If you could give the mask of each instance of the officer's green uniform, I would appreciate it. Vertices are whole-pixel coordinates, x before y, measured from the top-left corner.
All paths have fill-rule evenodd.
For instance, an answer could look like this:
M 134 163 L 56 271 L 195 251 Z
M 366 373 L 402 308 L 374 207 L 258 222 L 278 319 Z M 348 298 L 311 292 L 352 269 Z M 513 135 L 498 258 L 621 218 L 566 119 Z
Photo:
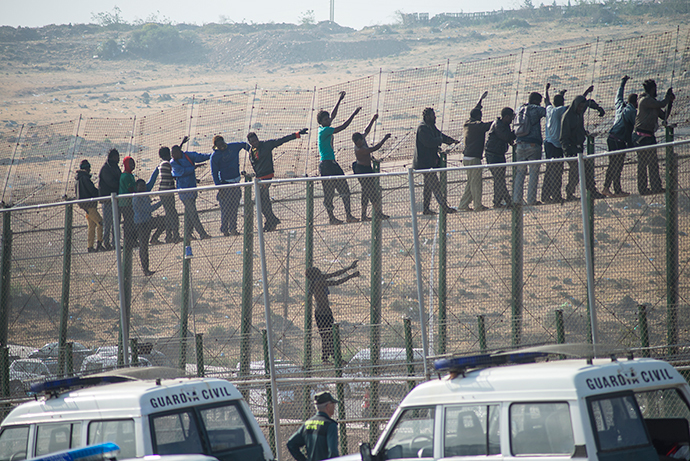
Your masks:
M 317 414 L 305 422 L 300 429 L 291 436 L 287 443 L 287 447 L 294 458 L 298 461 L 319 461 L 339 456 L 338 443 L 338 435 L 337 422 L 330 418 L 327 413 L 319 411 Z M 325 403 L 329 401 L 335 401 L 329 393 L 325 392 L 315 395 L 315 403 Z M 306 447 L 306 457 L 301 450 L 301 447 Z M 319 398 L 326 399 L 325 402 L 318 402 Z M 327 397 L 322 394 L 328 394 Z

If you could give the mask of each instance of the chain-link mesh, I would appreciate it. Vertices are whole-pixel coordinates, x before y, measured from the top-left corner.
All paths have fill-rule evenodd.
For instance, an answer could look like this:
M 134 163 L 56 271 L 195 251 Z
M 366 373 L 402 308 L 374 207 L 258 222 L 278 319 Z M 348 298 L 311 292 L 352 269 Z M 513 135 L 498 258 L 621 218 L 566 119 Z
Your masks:
M 188 150 L 210 154 L 213 135 L 222 134 L 228 142 L 245 142 L 249 130 L 266 142 L 308 127 L 310 133 L 273 149 L 277 181 L 259 183 L 263 215 L 257 220 L 255 183 L 214 185 L 209 162 L 200 157 L 194 172 L 199 189 L 135 195 L 114 201 L 123 213 L 129 203 L 133 225 L 119 226 L 123 273 L 119 276 L 115 251 L 98 251 L 98 224 L 111 197 L 99 197 L 96 218 L 86 202 L 3 209 L 5 244 L 11 235 L 10 275 L 7 344 L 14 344 L 12 358 L 37 357 L 54 373 L 87 373 L 124 363 L 117 355 L 122 291 L 129 337 L 137 341 L 130 360 L 145 364 L 179 366 L 190 374 L 204 373 L 239 382 L 252 409 L 270 436 L 270 411 L 265 367 L 271 351 L 278 381 L 277 401 L 283 441 L 312 410 L 312 394 L 328 388 L 343 401 L 337 415 L 343 421 L 344 451 L 353 451 L 361 439 L 374 439 L 399 401 L 416 382 L 425 379 L 424 355 L 466 353 L 553 342 L 587 342 L 591 337 L 582 202 L 452 213 L 467 186 L 467 167 L 412 174 L 418 235 L 413 232 L 409 178 L 399 170 L 411 163 L 417 127 L 424 107 L 435 107 L 440 129 L 458 138 L 469 112 L 483 91 L 490 91 L 484 103 L 485 120 L 495 119 L 501 107 L 519 103 L 553 77 L 553 94 L 563 87 L 575 93 L 595 82 L 595 95 L 609 109 L 622 75 L 629 74 L 636 85 L 648 75 L 684 94 L 687 43 L 673 73 L 675 33 L 581 46 L 472 62 L 380 74 L 313 91 L 256 91 L 203 100 L 138 119 L 89 119 L 41 127 L 14 127 L 4 130 L 0 145 L 3 201 L 15 205 L 54 202 L 74 195 L 74 173 L 82 159 L 90 160 L 94 184 L 110 148 L 135 156 L 134 178 L 146 181 L 159 163 L 158 148 L 178 144 L 185 133 L 191 137 Z M 688 144 L 675 144 L 672 155 L 655 148 L 668 193 L 617 197 L 592 202 L 595 311 L 600 341 L 639 348 L 653 356 L 681 359 L 688 341 L 688 181 Z M 348 129 L 334 135 L 336 157 L 346 175 L 329 179 L 312 177 L 318 172 L 316 112 L 333 108 L 340 91 L 347 91 L 334 126 L 344 122 L 356 107 L 363 107 Z M 380 114 L 366 142 L 373 147 L 387 132 L 393 135 L 374 156 L 383 160 L 384 175 L 350 175 L 355 148 L 351 134 L 364 131 L 374 114 Z M 622 190 L 635 192 L 637 152 L 629 152 L 622 174 Z M 168 238 L 164 216 L 170 211 L 158 205 L 165 196 L 174 198 L 174 222 L 179 238 Z M 494 175 L 484 165 L 480 203 L 490 205 Z M 595 158 L 595 178 L 601 183 L 609 162 L 608 154 Z M 602 136 L 612 119 L 589 117 L 590 128 Z M 263 228 L 266 274 L 263 281 L 258 226 Z M 248 154 L 241 150 L 238 169 L 251 172 Z M 59 345 L 71 344 L 73 353 L 60 363 Z M 223 223 L 237 209 L 236 233 Z M 269 300 L 270 338 L 264 302 L 264 286 Z M 185 221 L 191 224 L 187 250 L 183 242 Z M 640 51 L 632 62 L 624 61 L 630 47 Z M 686 122 L 685 108 L 678 106 L 678 119 Z M 415 239 L 419 244 L 419 273 L 415 256 Z M 445 154 L 460 159 L 458 148 Z

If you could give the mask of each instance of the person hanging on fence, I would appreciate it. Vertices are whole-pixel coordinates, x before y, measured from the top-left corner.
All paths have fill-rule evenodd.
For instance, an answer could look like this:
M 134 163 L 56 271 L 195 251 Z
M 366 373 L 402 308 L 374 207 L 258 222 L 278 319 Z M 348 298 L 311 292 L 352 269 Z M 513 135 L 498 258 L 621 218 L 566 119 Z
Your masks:
M 491 128 L 492 122 L 482 122 L 482 101 L 489 95 L 487 90 L 481 96 L 475 107 L 470 112 L 470 116 L 463 126 L 465 142 L 463 154 L 463 166 L 470 166 L 481 165 L 484 148 L 486 132 Z M 483 169 L 473 169 L 466 170 L 467 176 L 467 181 L 464 192 L 458 207 L 458 211 L 472 211 L 469 205 L 472 200 L 474 205 L 474 211 L 483 211 L 489 209 L 482 204 L 482 179 Z
M 626 103 L 625 94 L 625 86 L 630 77 L 626 75 L 622 78 L 615 100 L 615 115 L 613 125 L 609 133 L 607 140 L 607 145 L 609 152 L 614 151 L 621 150 L 632 147 L 632 134 L 634 127 L 637 110 L 637 101 L 638 95 L 634 93 L 629 94 Z M 630 195 L 622 190 L 621 181 L 621 176 L 626 156 L 625 152 L 609 156 L 609 164 L 606 173 L 604 185 L 602 192 L 603 195 L 613 197 L 626 197 Z M 611 193 L 610 187 L 613 183 L 614 193 Z
M 505 164 L 506 160 L 505 153 L 507 152 L 509 145 L 513 145 L 516 138 L 515 134 L 511 127 L 514 116 L 513 108 L 505 107 L 501 111 L 501 116 L 494 121 L 490 127 L 485 145 L 486 157 L 487 164 Z M 499 167 L 489 168 L 493 178 L 493 188 L 494 192 L 493 203 L 494 208 L 512 207 L 512 200 L 506 185 L 505 175 L 506 167 Z
M 560 142 L 561 124 L 562 117 L 567 108 L 564 104 L 564 96 L 567 90 L 562 90 L 555 95 L 552 104 L 549 96 L 550 83 L 547 83 L 545 90 L 546 120 L 545 124 L 544 151 L 546 159 L 559 159 L 564 157 L 563 150 Z M 542 203 L 560 203 L 563 201 L 562 192 L 562 181 L 564 166 L 564 162 L 551 162 L 546 164 L 546 170 L 543 179 L 541 198 Z
M 422 115 L 423 119 L 416 131 L 415 148 L 413 160 L 413 168 L 416 170 L 426 170 L 440 167 L 440 161 L 439 150 L 442 144 L 456 144 L 460 142 L 444 134 L 436 126 L 436 116 L 433 108 L 428 107 L 423 110 Z M 437 174 L 436 173 L 428 172 L 423 174 L 424 181 L 423 198 L 423 215 L 433 215 L 436 213 L 430 209 L 431 194 L 433 194 L 441 209 L 444 209 L 446 213 L 455 213 L 457 210 L 448 206 L 445 195 L 441 189 Z
M 87 228 L 87 252 L 107 251 L 102 244 L 103 236 L 103 230 L 102 219 L 98 212 L 98 202 L 90 202 L 88 203 L 80 203 L 79 207 L 86 212 Z M 95 186 L 91 178 L 91 166 L 87 159 L 81 161 L 79 168 L 76 172 L 75 197 L 79 200 L 82 199 L 95 198 L 99 197 L 99 191 Z M 97 243 L 94 249 L 94 239 Z
M 314 395 L 314 405 L 317 411 L 316 415 L 304 422 L 302 426 L 290 437 L 286 445 L 293 458 L 297 461 L 321 461 L 327 459 L 339 457 L 338 438 L 338 423 L 332 419 L 335 413 L 335 404 L 339 402 L 327 390 Z M 306 454 L 301 451 L 304 447 Z
M 152 204 L 149 195 L 142 196 L 136 195 L 132 199 L 133 219 L 136 229 L 139 245 L 139 253 L 142 269 L 145 276 L 151 276 L 156 272 L 149 269 L 149 238 L 153 229 L 156 229 L 151 241 L 157 241 L 157 239 L 164 231 L 166 227 L 165 216 L 152 216 L 152 212 L 164 205 L 162 201 Z M 147 192 L 147 183 L 141 178 L 136 181 L 136 192 Z
M 160 195 L 160 200 L 165 211 L 166 234 L 165 243 L 180 243 L 182 240 L 179 234 L 179 216 L 175 204 L 175 196 L 171 194 Z M 158 167 L 160 176 L 159 191 L 175 190 L 175 182 L 172 175 L 171 154 L 169 147 L 164 146 L 159 149 L 159 155 L 161 162 Z M 158 240 L 150 242 L 154 245 L 160 243 Z
M 667 105 L 671 105 L 675 98 L 672 88 L 668 88 L 664 100 L 657 101 L 657 86 L 655 80 L 649 79 L 643 82 L 644 91 L 639 100 L 632 139 L 634 147 L 653 145 L 657 143 L 655 133 L 659 127 L 658 118 L 666 120 L 669 110 L 663 110 Z M 656 149 L 638 151 L 637 180 L 639 195 L 665 193 L 660 177 L 658 160 Z
M 366 139 L 379 115 L 375 114 L 363 133 L 355 132 L 352 136 L 353 143 L 355 144 L 355 153 L 356 161 L 352 163 L 352 168 L 355 175 L 369 174 L 374 173 L 372 166 L 372 153 L 380 149 L 391 136 L 391 134 L 386 134 L 380 142 L 370 148 L 368 145 Z M 361 202 L 361 221 L 363 222 L 372 220 L 367 215 L 367 211 L 368 203 L 371 202 L 373 211 L 382 219 L 387 219 L 390 217 L 382 212 L 382 194 L 380 185 L 376 177 L 367 177 L 365 178 L 358 178 L 362 189 Z
M 356 108 L 350 117 L 341 125 L 335 128 L 331 126 L 332 122 L 336 118 L 339 106 L 345 96 L 345 91 L 341 91 L 338 100 L 330 113 L 324 110 L 318 111 L 317 120 L 319 127 L 317 140 L 320 157 L 319 172 L 321 176 L 344 176 L 344 172 L 335 159 L 333 136 L 346 129 L 361 110 L 361 107 Z M 357 218 L 353 216 L 351 210 L 349 186 L 346 179 L 322 180 L 324 195 L 324 204 L 329 217 L 329 223 L 333 225 L 344 223 L 334 215 L 333 198 L 336 189 L 343 200 L 347 223 L 358 222 Z
M 121 173 L 119 166 L 120 155 L 118 150 L 114 148 L 108 152 L 107 159 L 99 173 L 99 195 L 109 197 L 113 193 L 119 193 L 119 185 Z M 115 237 L 113 223 L 112 200 L 105 200 L 102 202 L 103 224 L 103 246 L 107 252 L 114 249 Z M 117 225 L 119 226 L 119 215 Z
M 560 141 L 566 157 L 575 157 L 584 152 L 584 148 L 587 137 L 587 133 L 584 123 L 584 113 L 587 108 L 597 110 L 599 117 L 604 117 L 605 111 L 592 99 L 587 99 L 586 95 L 592 91 L 594 87 L 589 87 L 583 95 L 577 95 L 562 116 Z M 594 172 L 594 159 L 589 159 L 585 161 L 585 187 L 589 191 L 591 196 L 595 199 L 606 198 L 596 188 Z M 579 183 L 579 173 L 572 173 L 578 171 L 577 160 L 569 161 L 569 180 L 566 186 L 567 200 L 571 200 L 574 196 L 575 189 Z
M 174 145 L 171 150 L 172 162 L 171 160 L 172 174 L 176 181 L 177 189 L 197 188 L 196 168 L 204 165 L 199 163 L 210 160 L 211 154 L 205 154 L 189 151 L 183 152 L 181 146 L 189 140 L 186 135 L 179 145 Z M 196 229 L 200 239 L 207 239 L 212 237 L 205 230 L 199 218 L 196 205 L 197 193 L 196 191 L 189 192 L 179 192 L 180 199 L 183 203 L 185 210 L 184 222 L 185 228 L 185 234 L 192 238 L 192 231 Z
M 334 280 L 330 279 L 340 276 L 357 267 L 358 260 L 355 260 L 351 265 L 346 268 L 330 273 L 324 273 L 319 269 L 313 266 L 307 269 L 305 274 L 309 284 L 309 292 L 313 296 L 316 306 L 314 310 L 314 316 L 322 341 L 322 363 L 330 363 L 330 359 L 334 357 L 332 329 L 334 320 L 328 297 L 329 293 L 328 287 L 342 284 L 351 279 L 360 276 L 359 271 L 356 271 L 340 279 Z
M 542 96 L 539 92 L 531 92 L 528 98 L 528 102 L 522 105 L 518 110 L 516 128 L 516 139 L 515 162 L 539 160 L 542 158 L 542 142 L 541 119 L 546 116 L 546 109 L 541 106 Z M 527 196 L 527 205 L 538 205 L 537 196 L 540 164 L 533 164 L 528 166 L 516 166 L 515 171 L 512 200 L 515 205 L 523 205 L 524 180 L 529 167 L 529 178 Z
M 246 142 L 236 142 L 227 144 L 222 136 L 216 135 L 213 139 L 213 151 L 210 158 L 211 170 L 214 184 L 219 185 L 240 183 L 241 177 L 239 163 L 239 150 L 248 149 Z M 220 232 L 225 236 L 236 236 L 240 235 L 237 229 L 237 218 L 239 206 L 241 198 L 241 191 L 239 187 L 226 188 L 218 189 L 216 197 L 220 205 L 221 219 Z
M 268 180 L 274 178 L 273 149 L 289 141 L 300 138 L 300 136 L 306 134 L 308 129 L 303 127 L 302 129 L 281 138 L 264 141 L 260 141 L 257 134 L 253 132 L 248 133 L 247 138 L 248 142 L 251 147 L 249 150 L 251 163 L 257 178 L 263 180 Z M 263 183 L 260 187 L 260 195 L 262 210 L 265 221 L 263 231 L 270 232 L 275 230 L 280 221 L 273 212 L 272 205 L 269 192 L 270 184 Z

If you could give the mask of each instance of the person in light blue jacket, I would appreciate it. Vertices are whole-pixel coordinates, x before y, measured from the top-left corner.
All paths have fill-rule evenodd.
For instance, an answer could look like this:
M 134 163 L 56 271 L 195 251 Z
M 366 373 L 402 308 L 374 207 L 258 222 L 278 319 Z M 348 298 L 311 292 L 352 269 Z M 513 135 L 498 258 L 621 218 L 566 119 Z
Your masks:
M 135 195 L 132 199 L 132 207 L 134 215 L 134 221 L 139 241 L 139 254 L 143 272 L 145 276 L 149 276 L 153 275 L 154 271 L 149 270 L 149 237 L 153 229 L 157 229 L 154 238 L 157 241 L 158 236 L 165 230 L 165 221 L 164 216 L 152 216 L 153 211 L 161 207 L 162 201 L 152 204 L 149 195 L 141 196 Z M 139 178 L 136 182 L 136 192 L 147 192 L 147 182 Z
M 204 162 L 210 160 L 211 154 L 202 154 L 190 151 L 183 152 L 181 146 L 189 139 L 185 136 L 180 145 L 174 145 L 171 150 L 171 155 L 173 159 L 171 162 L 172 174 L 176 181 L 177 189 L 191 189 L 197 187 L 197 180 L 195 172 L 199 162 Z M 179 196 L 185 208 L 185 235 L 191 235 L 192 230 L 196 230 L 200 239 L 212 238 L 205 230 L 198 216 L 196 205 L 197 194 L 196 189 L 188 192 L 180 192 Z

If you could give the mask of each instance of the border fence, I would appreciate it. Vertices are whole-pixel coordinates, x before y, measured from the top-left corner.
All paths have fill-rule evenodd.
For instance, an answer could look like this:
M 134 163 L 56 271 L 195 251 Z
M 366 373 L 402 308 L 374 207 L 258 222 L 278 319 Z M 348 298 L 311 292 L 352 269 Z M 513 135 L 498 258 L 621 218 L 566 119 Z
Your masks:
M 40 357 L 52 374 L 64 375 L 135 362 L 180 367 L 188 374 L 224 377 L 238 383 L 272 441 L 284 440 L 311 411 L 311 395 L 323 388 L 338 394 L 342 452 L 353 452 L 359 440 L 376 438 L 393 409 L 413 384 L 429 377 L 426 358 L 547 343 L 598 341 L 677 361 L 685 360 L 690 339 L 688 226 L 690 217 L 688 142 L 677 141 L 655 147 L 663 173 L 666 193 L 593 200 L 582 188 L 580 201 L 468 213 L 422 215 L 423 172 L 407 170 L 412 157 L 415 129 L 424 107 L 435 107 L 444 132 L 459 138 L 464 118 L 484 90 L 490 91 L 484 110 L 488 118 L 543 88 L 545 81 L 576 94 L 594 82 L 596 98 L 608 111 L 604 118 L 587 118 L 590 137 L 588 152 L 579 162 L 594 162 L 595 180 L 601 184 L 610 155 L 600 147 L 612 122 L 612 103 L 620 76 L 628 73 L 636 84 L 648 77 L 656 78 L 662 91 L 673 83 L 678 96 L 666 133 L 667 142 L 688 125 L 687 42 L 679 29 L 665 34 L 488 59 L 481 61 L 385 73 L 314 91 L 255 91 L 204 100 L 136 119 L 83 119 L 42 126 L 20 126 L 3 133 L 0 172 L 3 181 L 2 250 L 0 261 L 0 380 L 4 397 L 24 395 L 13 364 L 30 356 Z M 190 150 L 209 151 L 213 134 L 222 134 L 228 141 L 244 139 L 249 128 L 265 141 L 306 127 L 315 132 L 315 110 L 331 107 L 340 91 L 348 92 L 338 116 L 344 120 L 355 107 L 364 107 L 349 129 L 335 135 L 336 156 L 345 167 L 352 158 L 351 132 L 362 131 L 374 113 L 380 114 L 371 140 L 394 133 L 383 149 L 381 173 L 368 184 L 359 176 L 346 175 L 357 218 L 365 183 L 379 188 L 386 219 L 371 209 L 370 221 L 331 225 L 322 203 L 324 179 L 313 177 L 317 166 L 314 134 L 293 140 L 274 151 L 277 179 L 213 187 L 208 167 L 197 169 L 199 218 L 210 239 L 184 235 L 184 242 L 149 246 L 149 276 L 140 268 L 142 240 L 136 249 L 126 234 L 115 252 L 87 252 L 87 232 L 78 203 L 73 201 L 74 171 L 82 158 L 89 159 L 96 172 L 113 146 L 136 159 L 135 173 L 146 179 L 158 163 L 157 150 L 190 134 Z M 359 271 L 359 275 L 327 288 L 335 323 L 323 332 L 304 270 L 314 266 L 338 279 Z M 446 202 L 456 207 L 465 188 L 468 168 L 459 166 L 461 148 L 443 153 L 449 168 L 436 170 Z M 220 233 L 219 189 L 241 189 L 237 236 Z M 276 231 L 263 232 L 262 206 L 256 192 L 269 184 L 271 206 L 281 222 Z M 634 193 L 637 150 L 627 152 L 622 189 Z M 137 197 L 173 195 L 180 211 L 178 191 L 133 194 Z M 487 201 L 491 165 L 481 165 Z M 97 202 L 111 201 L 118 221 L 119 200 L 103 196 Z M 342 197 L 335 197 L 335 214 L 343 219 Z M 180 212 L 179 227 L 182 233 L 187 216 Z M 276 380 L 277 396 L 266 386 Z

